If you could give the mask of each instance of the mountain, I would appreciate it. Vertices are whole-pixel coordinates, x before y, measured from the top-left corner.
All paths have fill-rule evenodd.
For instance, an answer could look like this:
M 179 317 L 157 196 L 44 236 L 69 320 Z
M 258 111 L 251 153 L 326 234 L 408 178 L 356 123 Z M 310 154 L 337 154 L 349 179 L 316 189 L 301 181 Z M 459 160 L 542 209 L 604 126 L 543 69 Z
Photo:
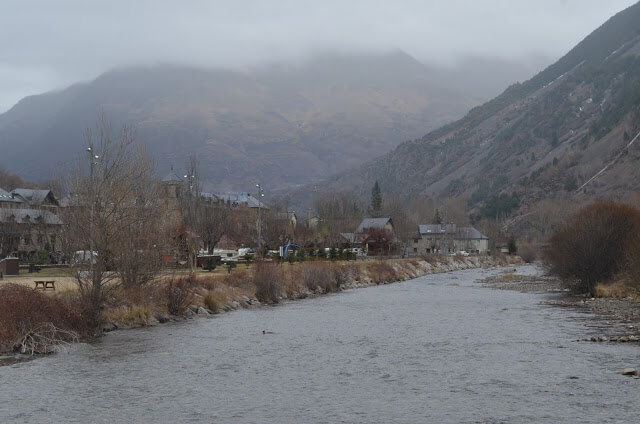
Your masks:
M 284 187 L 313 182 L 362 163 L 387 152 L 402 141 L 413 138 L 461 116 L 471 107 L 480 103 L 477 98 L 455 91 L 455 81 L 433 76 L 431 70 L 402 51 L 394 51 L 386 54 L 336 55 L 325 54 L 297 66 L 271 66 L 243 71 L 209 70 L 175 66 L 138 67 L 107 72 L 91 82 L 75 85 L 61 91 L 28 97 L 0 116 L 0 165 L 28 180 L 37 181 L 55 176 L 55 170 L 78 157 L 84 150 L 83 135 L 103 114 L 116 130 L 125 123 L 132 126 L 156 159 L 161 176 L 174 166 L 178 169 L 186 168 L 189 154 L 197 154 L 206 188 L 219 191 L 231 189 L 244 190 L 258 182 L 267 187 Z
M 525 216 L 542 207 L 546 199 L 556 199 L 556 207 L 562 208 L 562 202 L 570 198 L 578 202 L 594 198 L 623 199 L 640 188 L 640 141 L 635 142 L 640 129 L 640 2 L 612 17 L 559 60 L 526 82 L 514 84 L 492 100 L 473 109 L 463 118 L 429 133 L 421 138 L 405 142 L 390 152 L 355 169 L 332 178 L 325 186 L 330 189 L 351 190 L 366 199 L 376 179 L 384 192 L 409 196 L 416 195 L 434 198 L 467 198 L 475 216 Z

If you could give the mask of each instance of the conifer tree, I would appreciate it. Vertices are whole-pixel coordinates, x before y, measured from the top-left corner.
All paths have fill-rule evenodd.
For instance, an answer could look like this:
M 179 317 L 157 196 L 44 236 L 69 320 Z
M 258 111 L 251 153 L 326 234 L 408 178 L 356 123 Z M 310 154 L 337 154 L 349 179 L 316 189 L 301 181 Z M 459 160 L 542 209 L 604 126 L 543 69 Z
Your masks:
M 374 217 L 380 217 L 382 213 L 382 196 L 380 188 L 377 180 L 376 180 L 371 193 L 371 197 L 370 214 Z

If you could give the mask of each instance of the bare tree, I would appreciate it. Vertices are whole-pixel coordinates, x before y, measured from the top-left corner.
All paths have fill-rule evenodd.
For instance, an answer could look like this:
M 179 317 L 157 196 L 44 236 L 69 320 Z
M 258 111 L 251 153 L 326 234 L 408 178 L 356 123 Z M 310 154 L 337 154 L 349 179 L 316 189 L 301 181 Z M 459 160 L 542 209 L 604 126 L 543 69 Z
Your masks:
M 262 235 L 267 247 L 273 249 L 279 246 L 285 245 L 293 239 L 295 228 L 295 224 L 292 220 L 291 214 L 288 210 L 288 197 L 268 206 L 270 209 L 263 210 L 262 221 Z
M 320 230 L 323 231 L 326 238 L 325 244 L 332 246 L 336 244 L 340 241 L 340 233 L 354 231 L 362 219 L 363 215 L 362 209 L 354 197 L 350 193 L 343 191 L 327 191 L 316 195 L 313 200 L 314 207 L 321 220 L 322 224 Z
M 198 244 L 196 239 L 199 238 L 205 248 L 211 252 L 225 233 L 230 229 L 231 205 L 211 195 L 202 192 L 202 182 L 200 178 L 199 163 L 197 157 L 192 154 L 189 158 L 189 162 L 187 168 L 185 194 L 183 198 L 183 214 L 187 228 L 187 243 L 192 249 Z M 192 253 L 190 259 L 194 259 Z M 190 265 L 194 266 L 193 260 Z
M 625 253 L 633 246 L 632 242 L 640 238 L 640 210 L 621 204 L 602 202 L 597 202 L 580 210 L 569 219 L 565 227 L 550 238 L 548 247 L 545 253 L 545 257 L 551 272 L 565 279 L 575 278 L 581 281 L 585 290 L 594 296 L 596 283 L 606 282 L 617 273 L 623 270 L 628 260 Z
M 201 198 L 201 204 L 199 208 L 199 212 L 197 228 L 205 248 L 211 253 L 222 237 L 229 230 L 231 221 L 231 207 L 224 202 L 219 202 L 212 199 Z
M 73 258 L 73 251 L 89 251 L 88 257 L 78 264 L 76 278 L 81 295 L 87 300 L 94 320 L 98 324 L 100 308 L 106 292 L 122 283 L 127 285 L 140 284 L 149 280 L 159 268 L 157 262 L 159 254 L 156 248 L 159 241 L 155 238 L 159 219 L 156 192 L 157 180 L 154 175 L 152 162 L 143 147 L 138 143 L 134 132 L 126 126 L 116 133 L 102 117 L 97 124 L 95 133 L 89 128 L 85 135 L 86 149 L 66 179 L 67 192 L 71 194 L 71 207 L 65 208 L 63 219 L 67 241 L 68 257 Z M 85 163 L 89 159 L 89 170 Z

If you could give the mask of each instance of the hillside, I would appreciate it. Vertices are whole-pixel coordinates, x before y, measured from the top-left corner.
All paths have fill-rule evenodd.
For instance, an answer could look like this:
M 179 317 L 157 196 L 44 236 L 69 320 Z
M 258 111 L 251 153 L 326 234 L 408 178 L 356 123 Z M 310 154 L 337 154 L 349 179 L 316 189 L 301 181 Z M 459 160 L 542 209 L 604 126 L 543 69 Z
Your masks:
M 514 84 L 493 100 L 471 110 L 464 118 L 431 132 L 419 139 L 403 143 L 389 153 L 352 171 L 333 178 L 328 184 L 328 188 L 351 189 L 364 198 L 370 193 L 373 181 L 378 180 L 383 192 L 405 195 L 424 195 L 434 198 L 467 197 L 475 216 L 514 216 L 530 214 L 547 199 L 584 201 L 595 198 L 621 199 L 640 188 L 640 143 L 629 144 L 640 130 L 640 25 L 640 3 L 615 15 L 554 64 L 522 84 Z M 580 187 L 607 165 L 607 169 L 585 186 Z
M 259 181 L 271 188 L 309 183 L 357 165 L 389 151 L 399 143 L 459 117 L 479 101 L 452 89 L 454 81 L 433 80 L 429 69 L 403 52 L 397 51 L 383 55 L 324 55 L 297 66 L 275 66 L 244 71 L 208 70 L 174 66 L 124 69 L 107 72 L 91 82 L 72 86 L 65 90 L 25 98 L 10 110 L 0 116 L 0 165 L 28 180 L 37 181 L 55 176 L 56 169 L 78 156 L 84 150 L 83 135 L 86 128 L 94 126 L 101 113 L 117 129 L 124 123 L 132 125 L 157 160 L 159 173 L 163 174 L 173 165 L 178 169 L 185 169 L 188 155 L 194 153 L 199 157 L 206 189 L 247 189 Z

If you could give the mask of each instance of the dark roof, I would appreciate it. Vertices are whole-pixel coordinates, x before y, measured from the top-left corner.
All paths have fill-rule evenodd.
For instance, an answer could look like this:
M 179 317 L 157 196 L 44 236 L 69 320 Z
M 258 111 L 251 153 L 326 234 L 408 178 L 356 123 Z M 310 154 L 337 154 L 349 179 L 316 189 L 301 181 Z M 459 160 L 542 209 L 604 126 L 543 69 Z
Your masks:
M 53 205 L 58 205 L 58 201 L 50 190 L 41 190 L 29 189 L 15 188 L 11 193 L 23 199 L 27 203 L 31 206 L 40 206 L 45 203 L 48 198 Z
M 455 234 L 457 228 L 456 224 L 445 224 L 447 225 L 439 224 L 428 224 L 426 225 L 419 225 L 419 232 L 421 235 L 436 234 Z
M 22 200 L 14 198 L 16 196 L 0 188 L 0 202 L 23 203 L 22 202 Z
M 456 237 L 459 239 L 487 239 L 489 238 L 478 231 L 478 230 L 473 227 L 462 227 L 458 229 Z
M 206 201 L 210 203 L 217 203 L 223 201 L 218 195 L 211 193 L 206 192 L 202 192 L 200 195 L 202 200 Z
M 382 229 L 391 220 L 390 216 L 385 218 L 366 218 L 361 222 L 356 231 L 356 233 L 361 233 L 365 232 L 369 229 L 374 228 Z
M 249 193 L 227 192 L 228 193 L 216 194 L 211 194 L 233 206 L 243 204 L 251 208 L 258 208 L 267 209 L 264 203 L 263 203 Z
M 62 222 L 58 216 L 46 210 L 36 209 L 23 209 L 0 209 L 0 223 L 15 222 L 19 224 L 37 224 L 58 225 L 62 225 Z
M 170 172 L 160 181 L 163 182 L 180 182 L 184 181 L 173 171 L 173 167 Z
M 419 232 L 421 236 L 433 234 L 444 234 L 455 235 L 455 238 L 460 239 L 489 239 L 473 227 L 459 227 L 455 224 L 448 224 L 444 225 L 438 224 L 429 224 L 427 225 L 419 225 Z
M 353 233 L 340 233 L 341 236 L 346 242 L 351 243 L 355 243 L 356 241 L 356 235 Z

